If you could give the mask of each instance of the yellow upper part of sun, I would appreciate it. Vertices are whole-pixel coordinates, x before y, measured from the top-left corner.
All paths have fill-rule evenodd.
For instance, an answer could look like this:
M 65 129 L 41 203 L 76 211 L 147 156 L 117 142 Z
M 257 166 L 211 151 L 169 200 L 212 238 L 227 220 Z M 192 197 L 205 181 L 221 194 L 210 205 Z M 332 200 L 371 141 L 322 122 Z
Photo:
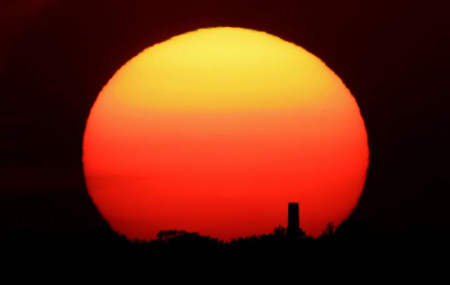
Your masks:
M 343 85 L 339 78 L 319 59 L 302 48 L 272 35 L 262 32 L 239 28 L 220 27 L 198 30 L 177 36 L 147 49 L 124 65 L 110 81 L 102 91 L 107 93 L 110 100 L 132 108 L 159 111 L 233 111 L 279 109 L 296 109 L 303 105 L 319 104 L 332 98 L 334 92 L 342 92 Z

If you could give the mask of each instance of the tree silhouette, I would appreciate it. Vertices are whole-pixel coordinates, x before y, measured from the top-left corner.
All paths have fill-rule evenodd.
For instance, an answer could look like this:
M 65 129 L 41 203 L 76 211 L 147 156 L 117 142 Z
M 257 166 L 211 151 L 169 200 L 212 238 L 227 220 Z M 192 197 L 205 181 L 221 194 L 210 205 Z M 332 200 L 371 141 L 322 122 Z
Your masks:
M 323 238 L 330 238 L 334 236 L 335 232 L 335 228 L 334 223 L 330 222 L 331 223 L 328 223 L 326 227 L 321 236 Z
M 281 225 L 278 225 L 278 226 L 274 228 L 273 233 L 276 236 L 284 236 L 288 233 L 287 232 L 286 228 Z

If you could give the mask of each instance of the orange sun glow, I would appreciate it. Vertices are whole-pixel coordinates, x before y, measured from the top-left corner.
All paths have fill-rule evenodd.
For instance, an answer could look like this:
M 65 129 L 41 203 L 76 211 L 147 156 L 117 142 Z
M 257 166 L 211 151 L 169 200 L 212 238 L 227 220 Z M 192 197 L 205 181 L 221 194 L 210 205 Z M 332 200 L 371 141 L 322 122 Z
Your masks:
M 366 130 L 356 101 L 337 75 L 319 59 L 302 48 L 267 33 L 239 28 L 209 28 L 182 34 L 146 49 L 122 66 L 103 88 L 91 110 L 86 127 L 83 145 L 83 163 L 89 193 L 98 209 L 114 230 L 126 235 L 130 239 L 155 239 L 158 231 L 176 229 L 208 235 L 225 240 L 256 234 L 270 233 L 279 224 L 286 225 L 288 202 L 300 202 L 300 226 L 308 235 L 319 236 L 329 222 L 338 225 L 349 215 L 359 199 L 365 180 L 369 154 Z

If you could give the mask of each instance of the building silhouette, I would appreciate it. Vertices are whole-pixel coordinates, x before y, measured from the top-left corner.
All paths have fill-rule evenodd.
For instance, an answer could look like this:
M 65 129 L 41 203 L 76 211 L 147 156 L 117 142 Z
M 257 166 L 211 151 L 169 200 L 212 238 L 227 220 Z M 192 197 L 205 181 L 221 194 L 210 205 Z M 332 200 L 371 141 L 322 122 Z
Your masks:
M 290 237 L 295 237 L 293 238 L 299 237 L 300 233 L 299 218 L 299 205 L 297 202 L 293 202 L 288 204 L 288 218 L 287 235 Z

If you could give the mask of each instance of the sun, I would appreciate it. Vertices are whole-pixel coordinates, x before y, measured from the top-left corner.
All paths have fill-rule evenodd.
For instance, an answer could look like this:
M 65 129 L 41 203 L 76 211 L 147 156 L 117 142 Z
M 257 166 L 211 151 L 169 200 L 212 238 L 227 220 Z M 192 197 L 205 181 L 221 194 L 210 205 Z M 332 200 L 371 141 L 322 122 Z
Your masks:
M 359 199 L 365 181 L 369 155 L 366 130 L 356 101 L 339 77 L 318 58 L 299 46 L 263 32 L 239 28 L 219 27 L 198 30 L 180 35 L 146 49 L 122 66 L 102 89 L 91 110 L 86 126 L 83 144 L 83 165 L 89 193 L 98 209 L 114 230 L 126 235 L 130 239 L 154 239 L 160 230 L 176 229 L 196 232 L 225 240 L 256 234 L 270 233 L 278 225 L 285 225 L 287 220 L 287 206 L 289 202 L 300 202 L 300 226 L 308 235 L 319 236 L 329 222 L 338 225 L 349 215 Z

